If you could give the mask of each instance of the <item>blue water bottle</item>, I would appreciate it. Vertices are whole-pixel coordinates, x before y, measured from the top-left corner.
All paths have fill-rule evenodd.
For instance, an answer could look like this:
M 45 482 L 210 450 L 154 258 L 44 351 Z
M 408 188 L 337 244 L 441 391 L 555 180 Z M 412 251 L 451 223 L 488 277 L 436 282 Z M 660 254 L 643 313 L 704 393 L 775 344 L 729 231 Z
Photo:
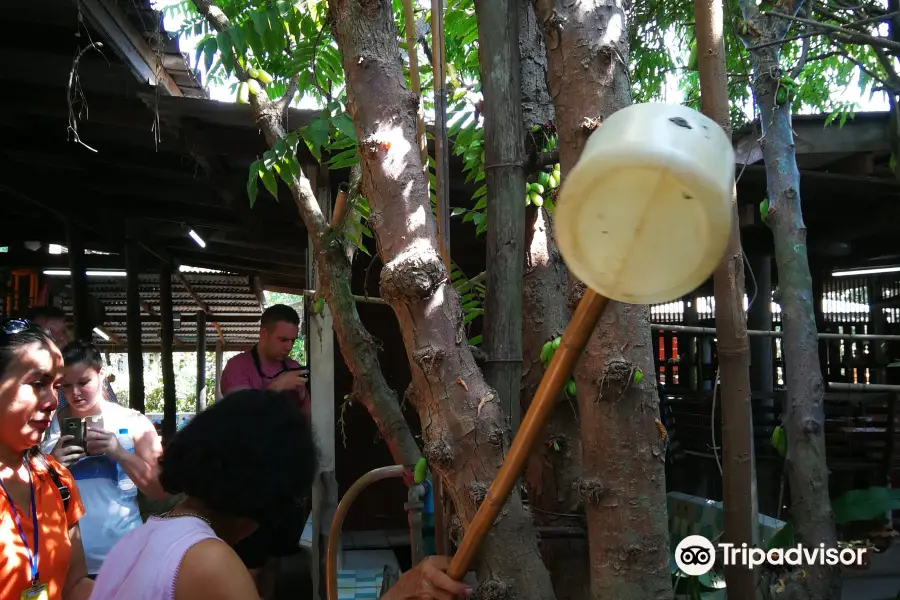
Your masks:
M 117 463 L 117 484 L 120 491 L 124 497 L 134 497 L 137 493 L 137 487 L 119 463 Z M 118 439 L 122 448 L 131 453 L 135 452 L 133 441 L 127 429 L 124 428 L 119 430 Z

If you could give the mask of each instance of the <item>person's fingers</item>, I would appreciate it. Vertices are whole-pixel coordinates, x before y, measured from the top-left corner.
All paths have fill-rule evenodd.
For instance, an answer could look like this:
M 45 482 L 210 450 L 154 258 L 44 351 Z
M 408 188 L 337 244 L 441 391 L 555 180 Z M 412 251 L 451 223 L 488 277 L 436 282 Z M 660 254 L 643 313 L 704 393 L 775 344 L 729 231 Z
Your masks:
M 442 590 L 453 595 L 468 597 L 472 591 L 466 584 L 456 581 L 451 578 L 444 572 L 449 565 L 450 560 L 445 557 L 434 557 L 423 564 L 423 577 L 433 586 L 438 590 Z
M 441 600 L 454 600 L 454 594 L 445 590 L 439 588 L 435 586 L 428 581 L 423 581 L 423 586 L 424 588 L 418 598 L 426 599 Z
M 74 436 L 66 434 L 67 435 L 62 435 L 59 439 L 57 443 L 60 444 L 65 444 L 67 441 L 75 439 Z

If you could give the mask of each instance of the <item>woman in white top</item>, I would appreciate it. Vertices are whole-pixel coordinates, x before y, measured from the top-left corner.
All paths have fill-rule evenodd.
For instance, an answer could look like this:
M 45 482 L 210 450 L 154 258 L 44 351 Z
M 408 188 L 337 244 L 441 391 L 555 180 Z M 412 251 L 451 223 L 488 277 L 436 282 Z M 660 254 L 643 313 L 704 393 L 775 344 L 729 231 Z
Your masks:
M 96 346 L 76 340 L 62 350 L 65 365 L 61 389 L 68 403 L 55 417 L 42 448 L 70 470 L 76 481 L 86 512 L 80 523 L 88 572 L 92 577 L 98 573 L 109 550 L 128 532 L 142 524 L 137 496 L 138 490 L 155 500 L 166 497 L 158 481 L 158 459 L 162 451 L 160 439 L 151 421 L 138 412 L 108 401 L 104 397 L 102 356 Z M 73 442 L 73 435 L 60 435 L 66 419 L 82 419 L 99 416 L 100 422 L 88 419 L 83 446 Z

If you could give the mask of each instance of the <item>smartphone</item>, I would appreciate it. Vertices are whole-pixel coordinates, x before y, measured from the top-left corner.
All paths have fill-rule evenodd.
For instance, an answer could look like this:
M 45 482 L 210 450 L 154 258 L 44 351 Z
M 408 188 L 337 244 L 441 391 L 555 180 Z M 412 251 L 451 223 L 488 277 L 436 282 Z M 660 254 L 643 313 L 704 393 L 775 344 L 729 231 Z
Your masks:
M 84 435 L 86 436 L 88 429 L 100 430 L 104 429 L 103 417 L 99 415 L 89 416 L 84 419 Z M 85 446 L 85 453 L 89 455 L 92 454 L 86 450 L 88 449 Z
M 67 418 L 63 420 L 61 431 L 61 435 L 69 435 L 73 437 L 73 439 L 66 442 L 65 446 L 77 446 L 83 448 L 85 447 L 84 433 L 85 433 L 83 418 Z
M 95 416 L 89 416 L 84 419 L 85 423 L 85 430 L 89 428 L 97 430 L 103 430 L 104 428 L 103 418 L 100 414 Z

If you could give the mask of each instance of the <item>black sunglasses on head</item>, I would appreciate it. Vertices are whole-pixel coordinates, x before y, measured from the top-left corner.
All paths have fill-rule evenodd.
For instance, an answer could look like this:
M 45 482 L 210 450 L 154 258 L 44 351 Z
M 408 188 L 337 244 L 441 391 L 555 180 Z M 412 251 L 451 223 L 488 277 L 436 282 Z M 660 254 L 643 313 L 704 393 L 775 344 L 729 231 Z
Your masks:
M 46 330 L 28 319 L 8 318 L 0 319 L 0 333 L 6 336 L 13 336 L 26 331 L 33 331 L 47 334 Z

